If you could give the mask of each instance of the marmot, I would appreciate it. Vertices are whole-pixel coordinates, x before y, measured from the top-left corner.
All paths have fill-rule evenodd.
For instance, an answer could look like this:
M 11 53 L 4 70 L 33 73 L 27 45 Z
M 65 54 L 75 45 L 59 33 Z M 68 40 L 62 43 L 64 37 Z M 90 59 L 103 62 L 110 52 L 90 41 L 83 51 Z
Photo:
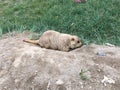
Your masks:
M 69 51 L 76 48 L 81 47 L 83 43 L 82 42 L 80 38 L 74 35 L 67 34 L 56 32 L 58 31 L 51 30 L 47 30 L 49 31 L 45 31 L 41 36 L 39 39 L 40 40 L 23 40 L 24 42 L 36 44 L 41 45 L 39 46 L 44 48 L 56 50 L 64 51 L 68 52 Z

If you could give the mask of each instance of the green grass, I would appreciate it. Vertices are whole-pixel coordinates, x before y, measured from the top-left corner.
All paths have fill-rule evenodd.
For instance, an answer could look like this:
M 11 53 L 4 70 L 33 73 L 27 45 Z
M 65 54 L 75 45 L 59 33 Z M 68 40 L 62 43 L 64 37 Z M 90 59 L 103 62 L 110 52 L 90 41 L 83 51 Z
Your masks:
M 76 0 L 0 0 L 0 35 L 4 33 L 14 31 L 12 30 L 21 31 L 27 30 L 34 31 L 40 33 L 47 30 L 48 29 L 53 29 L 61 32 L 78 35 L 78 36 L 82 38 L 86 44 L 91 43 L 99 43 L 97 44 L 109 43 L 114 44 L 120 46 L 120 7 L 119 9 L 120 4 L 120 0 L 89 0 L 85 3 L 77 3 L 73 2 Z
M 91 70 L 83 70 L 82 68 L 79 74 L 82 80 L 88 80 L 89 79 L 87 75 L 85 73 Z

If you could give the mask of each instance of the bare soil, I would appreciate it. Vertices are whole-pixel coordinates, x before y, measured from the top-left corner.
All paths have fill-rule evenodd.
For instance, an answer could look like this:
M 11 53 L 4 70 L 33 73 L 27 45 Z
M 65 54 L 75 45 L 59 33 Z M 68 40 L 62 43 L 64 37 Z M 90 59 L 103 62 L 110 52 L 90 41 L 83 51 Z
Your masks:
M 80 48 L 73 50 L 69 52 L 65 52 L 54 50 L 46 49 L 32 44 L 24 43 L 22 40 L 29 37 L 30 33 L 28 32 L 21 33 L 17 32 L 18 33 L 14 32 L 10 34 L 5 34 L 0 40 L 0 90 L 120 90 L 120 47 L 114 46 L 97 45 L 93 44 L 89 45 L 85 45 Z

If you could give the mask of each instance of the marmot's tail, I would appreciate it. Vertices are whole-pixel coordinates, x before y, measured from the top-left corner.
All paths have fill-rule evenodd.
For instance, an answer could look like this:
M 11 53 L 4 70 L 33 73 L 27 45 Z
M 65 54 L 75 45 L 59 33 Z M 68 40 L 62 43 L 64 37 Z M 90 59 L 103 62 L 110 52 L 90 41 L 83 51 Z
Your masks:
M 31 43 L 34 44 L 39 45 L 39 40 L 23 40 L 23 42 Z

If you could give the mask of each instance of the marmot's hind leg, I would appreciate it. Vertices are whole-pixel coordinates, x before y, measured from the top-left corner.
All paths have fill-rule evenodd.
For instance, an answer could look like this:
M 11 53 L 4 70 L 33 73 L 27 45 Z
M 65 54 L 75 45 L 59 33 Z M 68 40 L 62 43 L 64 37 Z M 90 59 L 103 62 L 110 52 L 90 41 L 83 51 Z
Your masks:
M 63 47 L 61 51 L 69 52 L 70 50 L 70 48 L 68 47 L 64 47 L 64 49 Z

